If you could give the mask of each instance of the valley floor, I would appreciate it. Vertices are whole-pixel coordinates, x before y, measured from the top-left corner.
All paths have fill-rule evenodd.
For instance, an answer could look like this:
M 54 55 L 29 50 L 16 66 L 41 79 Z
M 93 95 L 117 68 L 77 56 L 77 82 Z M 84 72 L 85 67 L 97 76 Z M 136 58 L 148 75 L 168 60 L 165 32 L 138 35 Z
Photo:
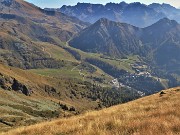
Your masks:
M 3 134 L 10 135 L 69 135 L 127 135 L 131 134 L 140 135 L 171 135 L 180 134 L 180 87 L 172 88 L 173 89 L 166 90 L 160 93 L 146 97 L 127 103 L 105 109 L 98 111 L 88 112 L 84 114 L 78 116 L 74 116 L 70 118 L 60 119 L 54 121 L 42 123 L 27 127 L 22 127 L 8 132 Z

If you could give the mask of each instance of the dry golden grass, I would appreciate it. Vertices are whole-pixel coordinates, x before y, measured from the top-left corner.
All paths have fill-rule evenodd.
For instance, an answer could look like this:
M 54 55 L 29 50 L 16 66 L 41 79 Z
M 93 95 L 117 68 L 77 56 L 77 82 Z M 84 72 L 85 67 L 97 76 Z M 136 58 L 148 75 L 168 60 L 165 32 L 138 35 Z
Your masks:
M 74 116 L 70 118 L 63 119 L 59 119 L 54 121 L 48 122 L 43 123 L 27 127 L 22 127 L 8 132 L 3 134 L 10 135 L 68 135 L 66 134 L 73 135 L 127 135 L 131 134 L 138 135 L 169 135 L 180 134 L 180 87 L 171 89 L 165 91 L 166 94 L 161 95 L 157 94 L 124 104 L 101 110 L 101 111 L 88 112 L 84 114 L 78 116 Z

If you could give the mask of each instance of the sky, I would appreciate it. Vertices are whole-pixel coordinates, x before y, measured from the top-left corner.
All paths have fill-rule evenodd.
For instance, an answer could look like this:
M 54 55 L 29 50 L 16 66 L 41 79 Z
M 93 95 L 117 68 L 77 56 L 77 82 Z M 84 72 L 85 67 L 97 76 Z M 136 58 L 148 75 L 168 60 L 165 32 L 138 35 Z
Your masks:
M 122 2 L 121 1 L 121 0 L 25 0 L 36 5 L 42 8 L 48 7 L 49 8 L 59 8 L 64 5 L 75 5 L 79 2 L 90 3 L 98 3 L 105 4 L 109 2 L 118 3 Z M 179 8 L 180 6 L 180 0 L 122 0 L 123 1 L 128 2 L 126 3 L 136 2 L 140 2 L 145 4 L 158 3 L 167 3 Z

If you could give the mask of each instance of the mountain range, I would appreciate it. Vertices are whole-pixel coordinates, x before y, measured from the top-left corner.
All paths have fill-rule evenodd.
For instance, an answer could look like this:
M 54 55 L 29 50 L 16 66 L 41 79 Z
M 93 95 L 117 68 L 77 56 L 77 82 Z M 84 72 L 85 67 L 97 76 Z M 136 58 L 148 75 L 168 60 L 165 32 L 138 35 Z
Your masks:
M 93 23 L 100 19 L 101 18 L 106 18 L 113 21 L 126 23 L 139 27 L 146 27 L 154 23 L 163 18 L 167 17 L 174 20 L 179 21 L 180 10 L 168 4 L 163 4 L 155 3 L 148 5 L 142 4 L 138 2 L 127 4 L 129 3 L 122 2 L 118 4 L 114 3 L 108 3 L 105 5 L 98 4 L 84 3 L 78 3 L 77 5 L 73 6 L 67 6 L 65 5 L 60 8 L 56 10 L 66 14 L 70 16 L 73 16 L 78 18 L 83 21 Z

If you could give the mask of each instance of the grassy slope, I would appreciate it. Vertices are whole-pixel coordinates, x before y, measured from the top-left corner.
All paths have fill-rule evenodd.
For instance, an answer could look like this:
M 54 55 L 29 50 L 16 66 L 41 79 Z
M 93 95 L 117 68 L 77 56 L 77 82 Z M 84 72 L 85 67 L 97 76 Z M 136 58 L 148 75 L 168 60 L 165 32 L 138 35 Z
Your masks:
M 78 80 L 71 80 L 69 77 L 68 79 L 62 78 L 61 77 L 57 78 L 50 76 L 38 75 L 26 70 L 22 70 L 17 68 L 7 66 L 0 64 L 0 73 L 4 73 L 2 74 L 10 77 L 15 78 L 19 81 L 27 86 L 32 86 L 33 93 L 32 96 L 40 96 L 49 98 L 50 100 L 54 100 L 53 99 L 57 102 L 59 102 L 61 98 L 62 100 L 62 101 L 66 103 L 75 106 L 79 106 L 76 108 L 82 108 L 79 110 L 86 108 L 86 109 L 89 108 L 93 107 L 94 103 L 89 101 L 88 99 L 83 99 L 81 98 L 75 99 L 68 97 L 71 95 L 70 92 L 71 87 L 68 85 L 75 84 L 79 86 L 77 87 L 79 91 L 80 92 L 85 89 L 82 89 L 80 83 L 79 85 Z M 60 99 L 48 94 L 45 92 L 44 91 L 44 85 L 52 86 L 52 87 L 56 88 L 57 92 L 60 92 L 61 94 Z M 57 99 L 59 100 L 56 100 Z
M 12 125 L 12 126 L 7 125 L 2 123 L 0 123 L 0 131 L 5 131 L 11 129 L 13 126 L 13 128 L 17 127 L 21 125 L 28 125 L 33 124 L 38 122 L 43 121 L 47 118 L 56 117 L 58 116 L 57 112 L 56 114 L 52 112 L 59 111 L 58 113 L 60 114 L 60 109 L 57 103 L 54 102 L 48 99 L 37 96 L 28 97 L 16 92 L 11 91 L 7 91 L 0 89 L 0 115 L 1 113 L 0 119 Z
M 94 67 L 98 70 L 93 73 L 87 72 L 89 71 L 83 70 L 81 72 L 82 74 L 80 75 L 79 71 L 81 70 L 77 67 L 78 68 L 72 67 L 63 67 L 65 68 L 57 69 L 35 69 L 29 70 L 32 72 L 40 75 L 52 77 L 59 78 L 63 78 L 68 79 L 68 78 L 81 80 L 82 81 L 87 81 L 93 83 L 100 84 L 98 85 L 110 87 L 112 85 L 110 84 L 113 78 L 98 68 L 96 67 Z M 91 76 L 94 77 L 102 79 L 104 79 L 103 82 L 94 81 L 94 80 L 90 78 Z M 103 74 L 105 76 L 100 76 Z M 71 69 L 75 68 L 74 69 L 74 70 Z M 83 73 L 84 75 L 84 76 L 82 75 Z
M 30 96 L 26 96 L 20 93 L 12 91 L 4 90 L 0 88 L 0 120 L 2 120 L 11 124 L 13 126 L 8 126 L 5 124 L 0 123 L 0 131 L 9 130 L 9 129 L 17 127 L 21 125 L 27 125 L 51 118 L 58 117 L 62 117 L 64 116 L 64 112 L 61 108 L 60 110 L 59 102 L 65 104 L 69 107 L 73 106 L 77 109 L 76 110 L 81 112 L 82 111 L 90 109 L 96 108 L 98 104 L 94 101 L 94 102 L 86 98 L 78 98 L 74 97 L 70 98 L 70 90 L 69 86 L 70 80 L 53 78 L 54 77 L 48 77 L 37 75 L 28 71 L 26 71 L 16 68 L 10 67 L 0 64 L 0 73 L 6 76 L 14 78 L 20 82 L 26 85 L 31 87 L 34 93 Z M 44 91 L 45 84 L 46 85 L 51 86 L 55 88 L 56 88 L 57 92 L 61 92 L 61 96 L 59 98 L 56 94 L 54 95 L 49 94 Z M 65 116 L 71 115 L 75 112 L 71 112 L 67 111 Z M 78 88 L 79 92 L 81 91 L 80 87 L 79 89 Z M 78 82 L 74 82 L 75 84 Z
M 69 44 L 64 43 L 64 46 L 73 50 L 77 51 L 81 56 L 82 58 L 82 62 L 84 59 L 89 58 L 94 58 L 99 59 L 112 65 L 117 67 L 117 68 L 126 70 L 133 73 L 132 67 L 129 65 L 137 61 L 139 61 L 137 57 L 138 56 L 131 56 L 127 59 L 119 59 L 121 60 L 113 59 L 107 59 L 99 57 L 102 55 L 95 53 L 87 53 L 82 51 L 78 49 L 73 48 L 69 46 L 67 46 Z M 73 67 L 68 66 L 60 69 L 35 69 L 31 70 L 32 72 L 43 75 L 48 76 L 58 77 L 63 77 L 68 78 L 66 77 L 73 78 L 82 79 L 82 76 L 79 75 L 79 70 L 77 67 L 76 69 L 72 71 L 73 68 L 75 68 L 75 66 Z M 59 60 L 65 60 L 80 63 L 81 61 L 77 61 L 71 54 L 59 46 L 51 45 L 53 44 L 43 43 L 39 42 L 37 45 L 44 50 L 45 50 L 44 52 L 48 54 L 48 53 L 51 54 L 51 57 L 56 59 Z M 98 67 L 94 66 L 97 70 L 94 74 L 86 72 L 88 71 L 82 70 L 83 75 L 84 73 L 85 75 L 85 80 L 92 82 L 92 80 L 88 79 L 91 76 L 99 78 L 101 78 L 102 73 L 103 74 L 106 81 L 107 82 L 111 82 L 111 81 L 113 78 L 104 72 L 100 69 Z M 61 44 L 62 45 L 63 47 L 63 44 Z M 105 85 L 107 84 L 102 84 Z
M 103 58 L 102 59 L 101 54 L 94 53 L 90 53 L 84 52 L 78 49 L 68 46 L 65 46 L 71 49 L 76 51 L 81 55 L 82 59 L 90 58 L 94 58 L 99 59 L 102 61 L 106 62 L 120 69 L 123 69 L 133 73 L 135 72 L 133 71 L 131 66 L 129 65 L 139 61 L 138 57 L 136 56 L 129 56 L 129 58 L 127 59 L 118 59 L 114 58 L 114 59 L 107 57 L 108 58 Z
M 52 58 L 59 60 L 65 60 L 74 62 L 78 62 L 73 56 L 62 48 L 56 45 L 51 44 L 46 42 L 34 42 L 36 45 L 48 55 L 50 54 Z
M 5 66 L 1 64 L 0 65 L 0 73 L 2 73 L 7 76 L 15 78 L 19 81 L 28 86 L 32 86 L 33 88 L 33 92 L 34 92 L 32 96 L 26 96 L 22 94 L 17 92 L 0 89 L 0 106 L 1 104 L 0 111 L 0 115 L 1 113 L 0 119 L 2 119 L 7 122 L 13 125 L 13 127 L 13 128 L 20 125 L 27 125 L 40 121 L 44 120 L 47 118 L 58 116 L 58 114 L 52 115 L 53 110 L 54 111 L 58 111 L 59 115 L 61 111 L 58 105 L 58 101 L 53 98 L 54 97 L 49 97 L 48 94 L 44 93 L 42 87 L 41 89 L 40 85 L 49 85 L 49 83 L 48 78 L 42 77 L 44 76 L 39 76 L 26 71 L 11 67 Z M 1 123 L 0 130 L 0 131 L 4 130 L 8 130 L 12 127 Z
M 124 104 L 108 108 L 109 109 L 104 109 L 100 111 L 89 112 L 81 115 L 65 119 L 61 119 L 50 122 L 46 122 L 28 127 L 24 127 L 16 129 L 4 134 L 13 135 L 21 135 L 26 134 L 33 135 L 37 134 L 46 135 L 64 135 L 68 134 L 81 135 L 106 135 L 110 134 L 117 135 L 121 134 L 124 135 L 132 134 L 143 135 L 165 135 L 180 134 L 180 98 L 179 100 L 180 93 L 180 87 L 164 91 L 166 94 L 163 95 L 157 94 L 146 97 Z
M 83 80 L 83 77 L 79 73 L 80 68 L 79 67 L 75 68 L 76 66 L 66 66 L 59 69 L 32 69 L 31 71 L 34 73 L 46 76 L 49 76 L 59 78 L 74 78 L 78 79 Z M 77 61 L 71 54 L 59 46 L 54 45 L 52 44 L 40 42 L 38 42 L 35 44 L 47 54 L 47 55 L 50 54 L 52 58 L 56 59 L 57 60 L 63 60 L 72 62 L 76 62 L 78 64 L 82 63 L 80 62 L 82 61 Z M 92 77 L 91 76 L 99 78 L 102 78 L 101 75 L 104 74 L 103 79 L 105 79 L 105 84 L 103 83 L 102 85 L 101 82 L 100 85 L 110 86 L 109 85 L 108 83 L 113 79 L 110 75 L 107 74 L 97 67 L 92 65 L 92 66 L 96 68 L 97 71 L 93 73 L 91 73 L 85 70 L 82 70 L 81 73 L 83 73 L 85 76 L 85 80 L 88 81 L 93 82 L 93 80 L 88 78 Z M 95 54 L 87 53 L 83 52 L 79 50 L 80 55 L 84 58 L 88 57 L 92 57 L 95 56 L 96 58 Z M 75 49 L 71 47 L 69 47 L 72 49 Z M 98 54 L 96 54 L 97 56 L 98 58 Z M 71 69 L 73 69 L 74 67 L 74 70 Z M 98 83 L 99 83 L 99 82 L 95 82 Z

